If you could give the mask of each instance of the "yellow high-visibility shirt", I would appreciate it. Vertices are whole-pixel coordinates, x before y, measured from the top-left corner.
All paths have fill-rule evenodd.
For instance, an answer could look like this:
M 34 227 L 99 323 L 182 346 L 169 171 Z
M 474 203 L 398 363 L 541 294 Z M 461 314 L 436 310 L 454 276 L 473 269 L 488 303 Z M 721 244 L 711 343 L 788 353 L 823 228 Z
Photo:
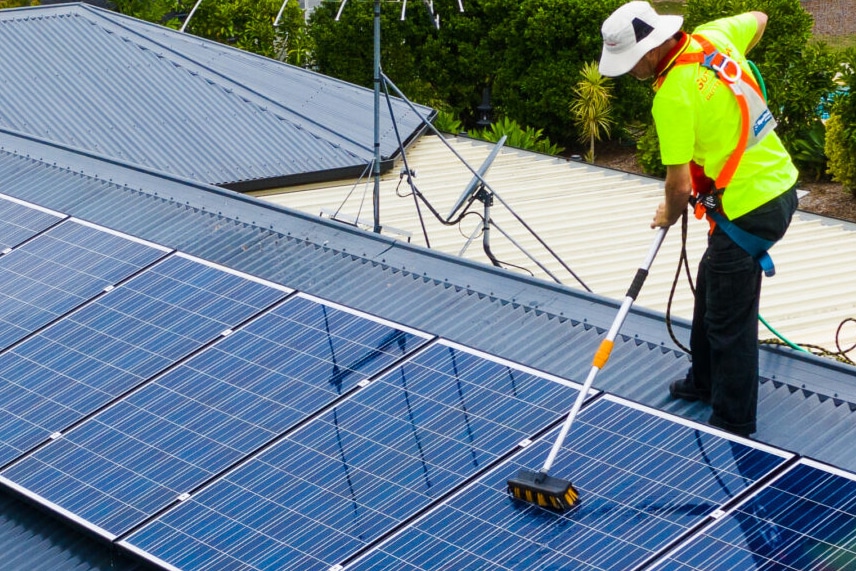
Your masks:
M 680 165 L 692 160 L 704 167 L 706 176 L 715 180 L 737 145 L 743 127 L 737 98 L 726 83 L 716 78 L 714 72 L 696 63 L 673 65 L 655 94 L 652 112 L 660 143 L 661 158 L 664 165 Z M 734 219 L 762 205 L 790 189 L 797 180 L 798 172 L 776 133 L 772 131 L 758 143 L 746 150 L 722 198 L 724 212 L 729 219 Z M 757 20 L 749 13 L 714 21 L 698 27 L 694 32 L 702 35 L 720 51 L 736 61 L 746 73 L 750 73 L 744 54 L 757 29 Z M 686 52 L 702 51 L 702 47 L 692 39 Z

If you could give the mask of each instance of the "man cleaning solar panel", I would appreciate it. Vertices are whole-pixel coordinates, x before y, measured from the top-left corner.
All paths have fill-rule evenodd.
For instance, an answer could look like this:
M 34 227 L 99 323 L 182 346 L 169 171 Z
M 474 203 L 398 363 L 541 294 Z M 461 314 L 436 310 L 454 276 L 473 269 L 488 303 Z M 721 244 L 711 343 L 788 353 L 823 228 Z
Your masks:
M 647 1 L 632 1 L 618 8 L 602 25 L 603 47 L 599 68 L 604 77 L 628 74 L 642 81 L 652 80 L 655 93 L 652 110 L 663 163 L 666 167 L 665 198 L 656 211 L 650 227 L 664 230 L 674 225 L 692 203 L 697 217 L 706 216 L 711 226 L 707 248 L 698 266 L 690 345 L 693 360 L 686 377 L 672 382 L 668 389 L 672 398 L 711 403 L 709 424 L 746 437 L 756 431 L 758 383 L 758 317 L 762 272 L 771 277 L 775 271 L 767 250 L 785 234 L 797 206 L 796 185 L 798 172 L 774 130 L 775 122 L 766 104 L 762 78 L 744 55 L 761 39 L 767 22 L 766 13 L 750 12 L 702 24 L 689 35 L 681 30 L 682 16 L 659 15 Z M 568 481 L 546 475 L 555 453 L 555 447 L 541 472 L 523 471 L 507 483 L 513 495 L 542 506 L 564 509 L 576 504 L 578 493 Z M 557 442 L 563 440 L 568 424 L 567 420 Z
M 771 276 L 774 270 L 767 250 L 784 235 L 798 203 L 795 188 L 798 172 L 774 130 L 775 122 L 766 105 L 760 75 L 756 76 L 745 55 L 762 37 L 768 18 L 763 12 L 751 12 L 702 24 L 689 35 L 681 31 L 682 17 L 657 14 L 648 2 L 633 1 L 617 9 L 602 25 L 604 44 L 599 69 L 604 76 L 616 76 L 627 73 L 640 80 L 653 80 L 655 92 L 652 112 L 660 142 L 661 160 L 666 167 L 665 198 L 655 213 L 651 228 L 672 226 L 686 210 L 689 199 L 696 203 L 698 217 L 705 214 L 712 225 L 707 247 L 698 268 L 690 346 L 693 363 L 686 377 L 670 384 L 671 397 L 711 403 L 710 424 L 743 436 L 755 433 L 758 386 L 758 316 L 762 271 Z

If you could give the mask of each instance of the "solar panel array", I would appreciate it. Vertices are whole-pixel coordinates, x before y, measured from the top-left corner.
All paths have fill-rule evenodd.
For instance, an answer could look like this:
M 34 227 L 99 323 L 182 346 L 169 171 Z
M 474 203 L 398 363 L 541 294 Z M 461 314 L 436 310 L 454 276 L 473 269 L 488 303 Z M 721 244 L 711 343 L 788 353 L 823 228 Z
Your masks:
M 782 451 L 740 439 L 604 394 L 591 393 L 551 471 L 554 476 L 571 478 L 583 497 L 579 505 L 561 514 L 512 499 L 505 482 L 521 468 L 538 469 L 579 389 L 579 385 L 167 249 L 13 201 L 0 199 L 0 313 L 0 484 L 71 522 L 162 568 L 194 570 L 557 569 L 805 569 L 851 568 L 856 558 L 856 477 Z

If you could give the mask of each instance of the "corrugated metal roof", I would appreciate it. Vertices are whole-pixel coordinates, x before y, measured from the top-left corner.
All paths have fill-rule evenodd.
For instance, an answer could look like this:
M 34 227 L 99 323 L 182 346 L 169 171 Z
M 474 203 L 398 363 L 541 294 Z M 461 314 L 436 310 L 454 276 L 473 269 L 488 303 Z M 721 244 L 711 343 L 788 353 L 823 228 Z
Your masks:
M 0 126 L 98 154 L 205 182 L 237 188 L 263 188 L 288 181 L 327 180 L 334 174 L 357 176 L 373 158 L 373 93 L 369 90 L 236 49 L 83 4 L 68 4 L 58 6 L 3 10 L 0 14 L 0 78 Z M 393 104 L 402 137 L 409 139 L 422 128 L 421 119 L 406 103 L 396 99 Z M 383 113 L 381 129 L 381 153 L 384 160 L 396 154 L 399 147 L 388 114 Z M 420 106 L 418 112 L 427 117 L 432 111 Z
M 567 379 L 580 381 L 590 367 L 591 357 L 616 313 L 617 300 L 468 260 L 289 209 L 226 190 L 88 156 L 69 149 L 0 131 L 0 193 L 89 221 L 291 287 Z M 855 472 L 856 460 L 848 443 L 856 436 L 856 369 L 832 361 L 779 348 L 764 348 L 761 360 L 762 381 L 757 439 Z M 598 377 L 596 386 L 608 392 L 704 423 L 709 408 L 667 399 L 666 382 L 685 371 L 688 356 L 673 349 L 664 327 L 662 313 L 637 306 L 626 321 L 609 364 Z M 77 534 L 50 522 L 40 522 L 36 535 L 59 534 L 47 543 L 77 541 Z M 625 256 L 638 266 L 647 248 L 630 243 Z M 0 566 L 8 566 L 17 555 L 0 549 Z M 84 564 L 97 569 L 99 554 L 84 555 Z M 676 325 L 680 337 L 687 335 L 687 322 L 678 318 Z M 52 569 L 71 569 L 74 562 L 57 562 Z M 585 165 L 569 165 L 569 168 L 589 170 Z M 0 525 L 0 542 L 8 538 Z M 603 177 L 625 177 L 606 172 Z
M 115 548 L 74 532 L 56 520 L 7 494 L 0 492 L 0 564 L 5 571 L 57 571 L 66 569 L 77 571 L 134 571 L 142 568 L 139 564 L 124 556 Z
M 492 189 L 540 236 L 593 292 L 615 299 L 622 298 L 654 235 L 648 226 L 658 203 L 662 200 L 664 183 L 660 180 L 504 147 L 484 177 Z M 845 256 L 856 252 L 856 225 L 799 211 L 785 238 L 771 250 L 778 274 L 764 282 L 760 312 L 771 326 L 794 342 L 821 346 L 834 351 L 836 330 L 843 319 L 856 316 L 856 298 L 852 294 L 852 285 L 856 280 L 856 265 L 840 263 Z M 472 176 L 466 165 L 455 159 L 455 152 L 477 169 L 495 146 L 465 138 L 422 137 L 406 154 L 409 168 L 416 170 L 415 185 L 445 217 Z M 266 200 L 313 214 L 337 212 L 350 216 L 371 217 L 370 203 L 371 186 L 349 182 L 302 192 L 291 189 L 259 193 Z M 383 176 L 380 199 L 382 224 L 410 233 L 413 244 L 426 244 L 410 191 L 397 169 Z M 680 251 L 680 225 L 671 229 L 636 303 L 665 314 Z M 469 215 L 460 225 L 443 226 L 422 206 L 430 248 L 459 255 L 475 231 L 479 236 L 462 254 L 468 258 L 488 262 L 481 243 L 481 218 Z M 571 287 L 582 287 L 499 202 L 495 201 L 490 213 L 499 226 L 558 278 Z M 489 242 L 494 255 L 509 267 L 522 266 L 545 280 L 551 278 L 500 232 L 493 229 Z M 690 220 L 687 246 L 692 276 L 706 244 L 707 223 Z M 685 278 L 681 277 L 672 306 L 672 315 L 690 320 L 692 312 L 692 293 Z M 762 324 L 761 339 L 774 337 Z M 482 214 L 482 205 L 476 201 L 470 210 Z

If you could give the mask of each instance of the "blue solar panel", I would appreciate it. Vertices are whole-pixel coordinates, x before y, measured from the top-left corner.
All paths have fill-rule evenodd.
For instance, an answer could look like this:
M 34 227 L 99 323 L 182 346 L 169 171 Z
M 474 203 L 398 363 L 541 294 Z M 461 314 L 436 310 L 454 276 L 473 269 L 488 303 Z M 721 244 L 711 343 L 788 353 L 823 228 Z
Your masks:
M 103 291 L 105 287 L 114 285 L 162 257 L 166 251 L 82 224 L 68 221 L 53 228 L 0 258 L 0 349 L 6 348 L 15 342 Z
M 657 569 L 673 571 L 742 569 L 747 570 L 856 570 L 856 475 L 830 471 L 817 464 L 804 460 L 692 539 L 671 555 Z
M 370 375 L 378 372 L 426 340 L 414 334 L 300 297 L 289 300 L 191 358 L 4 471 L 3 480 L 54 505 L 108 537 L 120 535 L 263 446 Z
M 62 219 L 61 215 L 53 213 L 40 209 L 26 206 L 15 201 L 7 199 L 0 199 L 0 249 L 11 248 L 45 230 Z
M 583 409 L 550 475 L 570 479 L 581 494 L 580 504 L 561 515 L 508 497 L 505 481 L 521 468 L 539 469 L 556 434 L 527 448 L 525 452 L 442 505 L 354 564 L 348 570 L 490 569 L 544 570 L 548 569 L 621 570 L 634 569 L 711 515 L 716 509 L 785 461 L 785 456 L 727 439 L 666 419 L 606 397 Z
M 226 330 L 238 325 L 285 296 L 286 292 L 181 256 L 173 255 L 0 355 L 0 466 L 48 439 L 52 433 L 63 430 L 214 339 Z
M 441 344 L 435 344 L 294 432 L 286 438 L 129 537 L 125 545 L 169 565 L 188 570 L 231 569 L 326 570 L 379 538 L 517 448 L 518 443 L 547 425 L 558 422 L 578 392 L 558 382 Z

